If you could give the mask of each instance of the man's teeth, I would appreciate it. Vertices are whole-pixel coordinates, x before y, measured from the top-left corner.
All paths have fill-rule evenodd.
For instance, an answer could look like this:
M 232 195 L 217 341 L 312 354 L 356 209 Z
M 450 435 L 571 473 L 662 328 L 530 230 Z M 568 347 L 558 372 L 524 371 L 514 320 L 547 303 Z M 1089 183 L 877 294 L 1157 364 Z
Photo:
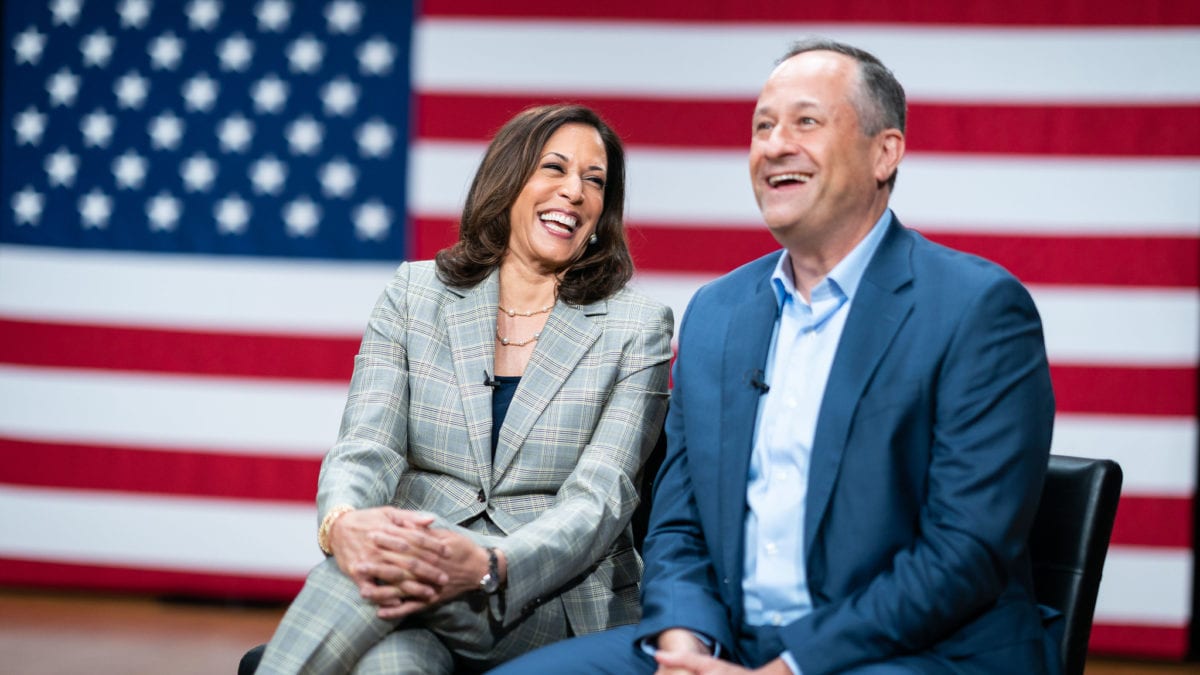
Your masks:
M 554 222 L 563 225 L 567 230 L 572 231 L 576 228 L 577 218 L 558 212 L 548 212 L 539 215 L 541 220 Z
M 807 183 L 811 177 L 809 174 L 793 173 L 788 173 L 768 177 L 768 183 L 773 187 L 774 187 L 786 182 L 792 182 Z

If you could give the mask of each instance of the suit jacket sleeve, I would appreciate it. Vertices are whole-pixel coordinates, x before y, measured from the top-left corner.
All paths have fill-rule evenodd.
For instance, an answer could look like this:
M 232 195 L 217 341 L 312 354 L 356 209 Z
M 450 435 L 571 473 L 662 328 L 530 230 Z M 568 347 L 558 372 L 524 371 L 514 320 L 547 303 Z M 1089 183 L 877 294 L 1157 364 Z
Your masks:
M 528 524 L 496 543 L 509 560 L 504 619 L 507 624 L 520 618 L 521 613 L 553 591 L 572 581 L 605 556 L 619 532 L 626 527 L 639 501 L 636 481 L 643 463 L 656 442 L 667 403 L 668 366 L 671 356 L 672 315 L 669 307 L 637 303 L 638 315 L 617 320 L 635 320 L 640 324 L 631 341 L 623 348 L 616 383 L 609 393 L 598 423 L 572 472 L 559 490 L 552 506 Z
M 409 400 L 407 354 L 405 338 L 408 314 L 405 301 L 409 279 L 409 265 L 403 264 L 378 299 L 372 312 L 357 356 L 337 441 L 323 461 L 318 483 L 318 523 L 332 507 L 345 504 L 359 509 L 387 505 L 394 496 L 400 476 L 407 467 L 406 456 Z
M 890 566 L 850 596 L 816 606 L 812 613 L 781 629 L 781 638 L 806 675 L 840 672 L 850 666 L 925 649 L 946 638 L 994 605 L 1010 581 L 1009 574 L 1024 551 L 1044 477 L 1053 413 L 1053 400 L 1040 321 L 1029 294 L 1012 277 L 996 277 L 980 289 L 958 322 L 937 367 L 932 443 L 926 490 L 915 542 L 895 554 Z M 891 452 L 924 450 L 892 447 Z
M 645 543 L 646 568 L 643 585 L 643 617 L 636 632 L 636 640 L 650 639 L 669 628 L 686 628 L 714 639 L 729 653 L 734 645 L 734 634 L 729 623 L 729 612 L 722 602 L 717 577 L 702 527 L 690 470 L 684 421 L 688 387 L 698 385 L 687 380 L 687 372 L 677 359 L 672 392 L 672 404 L 668 410 L 666 428 L 669 450 L 655 482 L 649 530 Z M 702 288 L 690 303 L 680 330 L 681 340 L 686 333 L 697 302 L 706 292 Z

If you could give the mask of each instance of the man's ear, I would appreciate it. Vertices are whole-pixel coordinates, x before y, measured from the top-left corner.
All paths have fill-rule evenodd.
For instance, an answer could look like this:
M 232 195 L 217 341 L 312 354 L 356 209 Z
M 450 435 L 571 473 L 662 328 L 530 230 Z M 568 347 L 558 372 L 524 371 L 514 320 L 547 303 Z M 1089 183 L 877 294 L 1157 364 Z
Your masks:
M 875 165 L 875 179 L 881 183 L 886 182 L 896 170 L 905 152 L 905 136 L 899 129 L 889 128 L 878 133 L 875 139 L 877 151 Z

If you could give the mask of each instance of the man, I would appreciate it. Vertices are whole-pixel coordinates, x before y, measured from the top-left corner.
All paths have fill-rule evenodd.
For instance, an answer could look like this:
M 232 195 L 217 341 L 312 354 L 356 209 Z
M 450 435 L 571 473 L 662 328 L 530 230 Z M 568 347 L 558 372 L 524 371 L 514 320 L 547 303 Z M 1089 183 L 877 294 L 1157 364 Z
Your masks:
M 1026 543 L 1046 468 L 1054 405 L 1040 321 L 1028 293 L 1011 275 L 989 262 L 932 244 L 900 224 L 887 206 L 904 147 L 905 97 L 899 82 L 873 55 L 829 40 L 797 44 L 770 76 L 757 102 L 750 153 L 752 185 L 765 222 L 784 249 L 742 267 L 697 291 L 683 320 L 667 427 L 668 453 L 654 492 L 640 624 L 554 645 L 510 664 L 499 672 L 725 673 L 755 668 L 764 673 L 1058 673 L 1057 651 L 1035 603 Z

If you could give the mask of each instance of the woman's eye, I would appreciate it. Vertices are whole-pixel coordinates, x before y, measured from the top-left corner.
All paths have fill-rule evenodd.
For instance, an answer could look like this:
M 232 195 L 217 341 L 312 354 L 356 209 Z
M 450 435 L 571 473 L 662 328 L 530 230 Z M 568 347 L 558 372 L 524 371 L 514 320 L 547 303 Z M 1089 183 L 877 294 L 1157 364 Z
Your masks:
M 597 186 L 601 188 L 605 188 L 605 180 L 602 178 L 593 176 L 586 179 L 591 182 Z
M 557 163 L 550 162 L 543 164 L 542 168 L 555 171 L 560 173 L 564 171 L 562 166 Z

